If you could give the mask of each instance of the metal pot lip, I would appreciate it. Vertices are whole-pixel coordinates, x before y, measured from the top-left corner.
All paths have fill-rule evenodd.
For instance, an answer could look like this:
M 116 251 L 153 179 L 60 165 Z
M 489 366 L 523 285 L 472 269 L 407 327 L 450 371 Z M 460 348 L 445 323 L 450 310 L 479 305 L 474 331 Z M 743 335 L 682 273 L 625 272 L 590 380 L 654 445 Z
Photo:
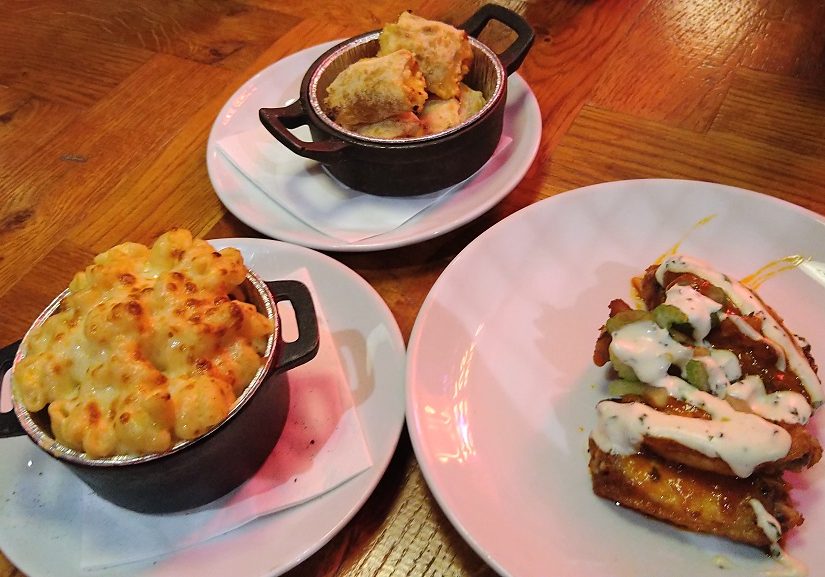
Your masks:
M 71 465 L 94 468 L 114 468 L 144 464 L 165 460 L 196 446 L 212 438 L 241 412 L 266 379 L 273 367 L 275 360 L 280 331 L 280 322 L 275 299 L 264 281 L 254 271 L 248 270 L 242 287 L 250 287 L 260 298 L 264 313 L 273 323 L 273 330 L 267 340 L 263 362 L 248 385 L 236 400 L 227 416 L 219 423 L 201 436 L 190 440 L 180 441 L 166 452 L 143 455 L 119 455 L 103 458 L 90 458 L 83 452 L 67 447 L 49 435 L 36 423 L 31 414 L 14 396 L 13 387 L 11 396 L 14 412 L 27 435 L 42 449 L 57 459 Z M 11 374 L 18 363 L 25 355 L 26 343 L 32 332 L 54 314 L 71 291 L 67 288 L 62 292 L 46 307 L 32 324 L 24 336 L 13 363 Z
M 301 88 L 301 97 L 312 117 L 320 122 L 323 129 L 340 139 L 360 144 L 377 146 L 383 148 L 393 147 L 402 148 L 432 144 L 448 139 L 476 124 L 489 115 L 506 93 L 507 73 L 496 53 L 485 44 L 472 36 L 468 36 L 471 45 L 483 54 L 492 64 L 496 72 L 496 84 L 492 95 L 487 101 L 480 111 L 464 122 L 449 129 L 435 134 L 410 138 L 386 139 L 368 137 L 346 129 L 333 121 L 323 110 L 318 95 L 318 85 L 321 75 L 331 63 L 356 46 L 377 40 L 382 30 L 376 30 L 359 35 L 344 41 L 331 48 L 317 59 L 310 67 L 304 77 Z

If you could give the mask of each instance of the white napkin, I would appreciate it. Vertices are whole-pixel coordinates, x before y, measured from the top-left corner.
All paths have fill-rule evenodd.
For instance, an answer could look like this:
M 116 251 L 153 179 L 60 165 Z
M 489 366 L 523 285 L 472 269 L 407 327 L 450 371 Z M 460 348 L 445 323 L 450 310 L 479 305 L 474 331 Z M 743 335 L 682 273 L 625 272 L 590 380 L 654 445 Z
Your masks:
M 217 146 L 232 164 L 271 199 L 294 216 L 313 228 L 333 238 L 352 243 L 385 233 L 395 229 L 463 184 L 418 196 L 396 197 L 371 195 L 350 189 L 323 172 L 319 163 L 294 154 L 271 136 L 261 124 L 252 129 L 226 137 L 217 142 Z M 311 140 L 308 127 L 302 126 L 294 131 L 297 137 L 305 141 Z M 501 139 L 493 157 L 501 153 L 513 140 L 506 136 Z
M 156 558 L 223 534 L 257 518 L 310 500 L 338 486 L 371 466 L 372 462 L 340 359 L 307 270 L 301 269 L 286 277 L 304 282 L 312 293 L 319 322 L 320 346 L 318 354 L 313 360 L 285 373 L 290 389 L 290 406 L 285 427 L 272 453 L 259 471 L 249 480 L 227 496 L 195 510 L 164 515 L 141 514 L 118 507 L 87 491 L 83 498 L 81 521 L 81 568 L 89 570 Z M 282 316 L 285 334 L 298 333 L 296 328 L 287 324 L 291 318 Z

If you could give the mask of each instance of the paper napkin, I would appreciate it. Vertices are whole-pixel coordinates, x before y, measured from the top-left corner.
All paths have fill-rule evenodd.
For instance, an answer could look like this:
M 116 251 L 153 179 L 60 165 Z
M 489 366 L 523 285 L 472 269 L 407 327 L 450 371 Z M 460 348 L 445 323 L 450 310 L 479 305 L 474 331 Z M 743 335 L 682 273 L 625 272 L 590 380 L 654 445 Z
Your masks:
M 319 163 L 296 155 L 274 139 L 261 124 L 252 129 L 226 137 L 217 142 L 217 146 L 232 164 L 271 199 L 294 216 L 313 228 L 329 236 L 345 242 L 356 242 L 394 230 L 416 215 L 437 202 L 464 183 L 424 195 L 401 197 L 379 196 L 358 192 L 343 185 L 325 173 Z M 303 126 L 294 131 L 297 137 L 306 141 L 311 140 L 309 129 Z M 493 157 L 502 152 L 513 139 L 503 136 Z
M 88 570 L 157 558 L 226 533 L 255 519 L 308 501 L 338 486 L 371 466 L 372 462 L 352 399 L 346 376 L 307 269 L 301 269 L 288 277 L 307 284 L 313 297 L 319 322 L 320 346 L 317 356 L 307 363 L 289 371 L 285 377 L 290 388 L 290 405 L 285 427 L 273 451 L 257 474 L 230 494 L 212 503 L 191 511 L 161 515 L 135 513 L 111 504 L 89 491 L 83 497 L 81 521 L 81 568 Z M 288 325 L 289 318 L 282 318 L 286 334 L 297 329 Z

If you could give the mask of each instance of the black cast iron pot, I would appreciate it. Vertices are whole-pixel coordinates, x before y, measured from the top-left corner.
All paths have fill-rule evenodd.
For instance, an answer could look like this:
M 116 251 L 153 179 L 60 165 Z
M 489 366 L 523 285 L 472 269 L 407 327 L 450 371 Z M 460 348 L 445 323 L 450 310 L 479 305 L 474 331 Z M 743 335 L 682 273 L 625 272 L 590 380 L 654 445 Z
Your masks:
M 327 51 L 314 62 L 303 79 L 298 100 L 286 107 L 260 109 L 259 116 L 262 123 L 272 135 L 294 153 L 320 162 L 331 175 L 350 188 L 375 195 L 400 196 L 424 194 L 452 186 L 471 176 L 491 158 L 501 137 L 507 93 L 507 77 L 518 69 L 533 43 L 534 33 L 529 24 L 518 14 L 501 6 L 489 4 L 482 7 L 460 27 L 468 33 L 474 56 L 471 71 L 465 79 L 466 84 L 484 93 L 486 103 L 480 112 L 465 122 L 444 132 L 422 137 L 391 140 L 365 137 L 345 129 L 333 121 L 323 108 L 327 86 L 350 64 L 364 57 L 373 56 L 377 53 L 379 31 L 370 32 L 343 42 Z M 513 30 L 518 36 L 499 56 L 476 38 L 491 20 L 499 21 Z M 289 130 L 308 124 L 313 142 L 302 141 Z
M 289 403 L 289 394 L 286 382 L 274 376 L 304 363 L 316 356 L 319 345 L 318 325 L 313 303 L 307 287 L 300 282 L 288 280 L 265 282 L 250 271 L 241 287 L 245 298 L 273 321 L 274 329 L 268 340 L 263 364 L 223 421 L 200 438 L 178 443 L 169 452 L 140 456 L 122 456 L 94 459 L 60 444 L 52 436 L 46 409 L 32 414 L 12 398 L 14 410 L 0 414 L 0 438 L 26 434 L 42 449 L 67 466 L 102 498 L 129 509 L 149 513 L 173 512 L 196 507 L 210 502 L 228 493 L 253 475 L 270 454 L 283 428 Z M 41 324 L 56 311 L 69 291 L 64 291 L 39 316 L 22 340 L 0 350 L 0 379 L 25 353 L 26 339 L 32 329 Z M 294 309 L 299 332 L 298 340 L 287 342 L 282 340 L 276 302 L 289 301 Z

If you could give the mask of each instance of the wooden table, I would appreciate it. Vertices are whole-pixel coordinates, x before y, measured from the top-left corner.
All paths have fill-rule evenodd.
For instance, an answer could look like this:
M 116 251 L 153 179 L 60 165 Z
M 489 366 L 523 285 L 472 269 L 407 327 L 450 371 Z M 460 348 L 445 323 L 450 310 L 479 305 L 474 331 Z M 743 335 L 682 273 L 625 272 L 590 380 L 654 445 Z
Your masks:
M 16 340 L 39 312 L 95 254 L 125 240 L 148 243 L 167 228 L 185 227 L 206 238 L 261 236 L 226 211 L 210 184 L 204 160 L 209 127 L 228 97 L 255 72 L 304 47 L 378 28 L 408 8 L 424 16 L 459 24 L 481 4 L 468 0 L 384 0 L 355 7 L 339 0 L 184 0 L 179 2 L 86 0 L 1 0 L 0 13 L 0 346 Z M 772 194 L 825 215 L 825 5 L 821 1 L 633 0 L 606 2 L 515 0 L 504 3 L 524 16 L 536 30 L 536 43 L 520 70 L 539 100 L 543 123 L 540 151 L 522 182 L 490 212 L 454 232 L 414 246 L 372 253 L 332 253 L 366 279 L 388 303 L 407 339 L 424 297 L 445 266 L 477 235 L 506 216 L 534 202 L 587 184 L 631 178 L 664 177 L 714 181 Z M 405 432 L 390 466 L 374 495 L 342 532 L 289 575 L 490 575 L 494 574 L 453 529 L 427 489 Z M 0 556 L 0 576 L 23 574 Z M 506 42 L 506 33 L 494 28 L 487 33 L 490 44 Z

